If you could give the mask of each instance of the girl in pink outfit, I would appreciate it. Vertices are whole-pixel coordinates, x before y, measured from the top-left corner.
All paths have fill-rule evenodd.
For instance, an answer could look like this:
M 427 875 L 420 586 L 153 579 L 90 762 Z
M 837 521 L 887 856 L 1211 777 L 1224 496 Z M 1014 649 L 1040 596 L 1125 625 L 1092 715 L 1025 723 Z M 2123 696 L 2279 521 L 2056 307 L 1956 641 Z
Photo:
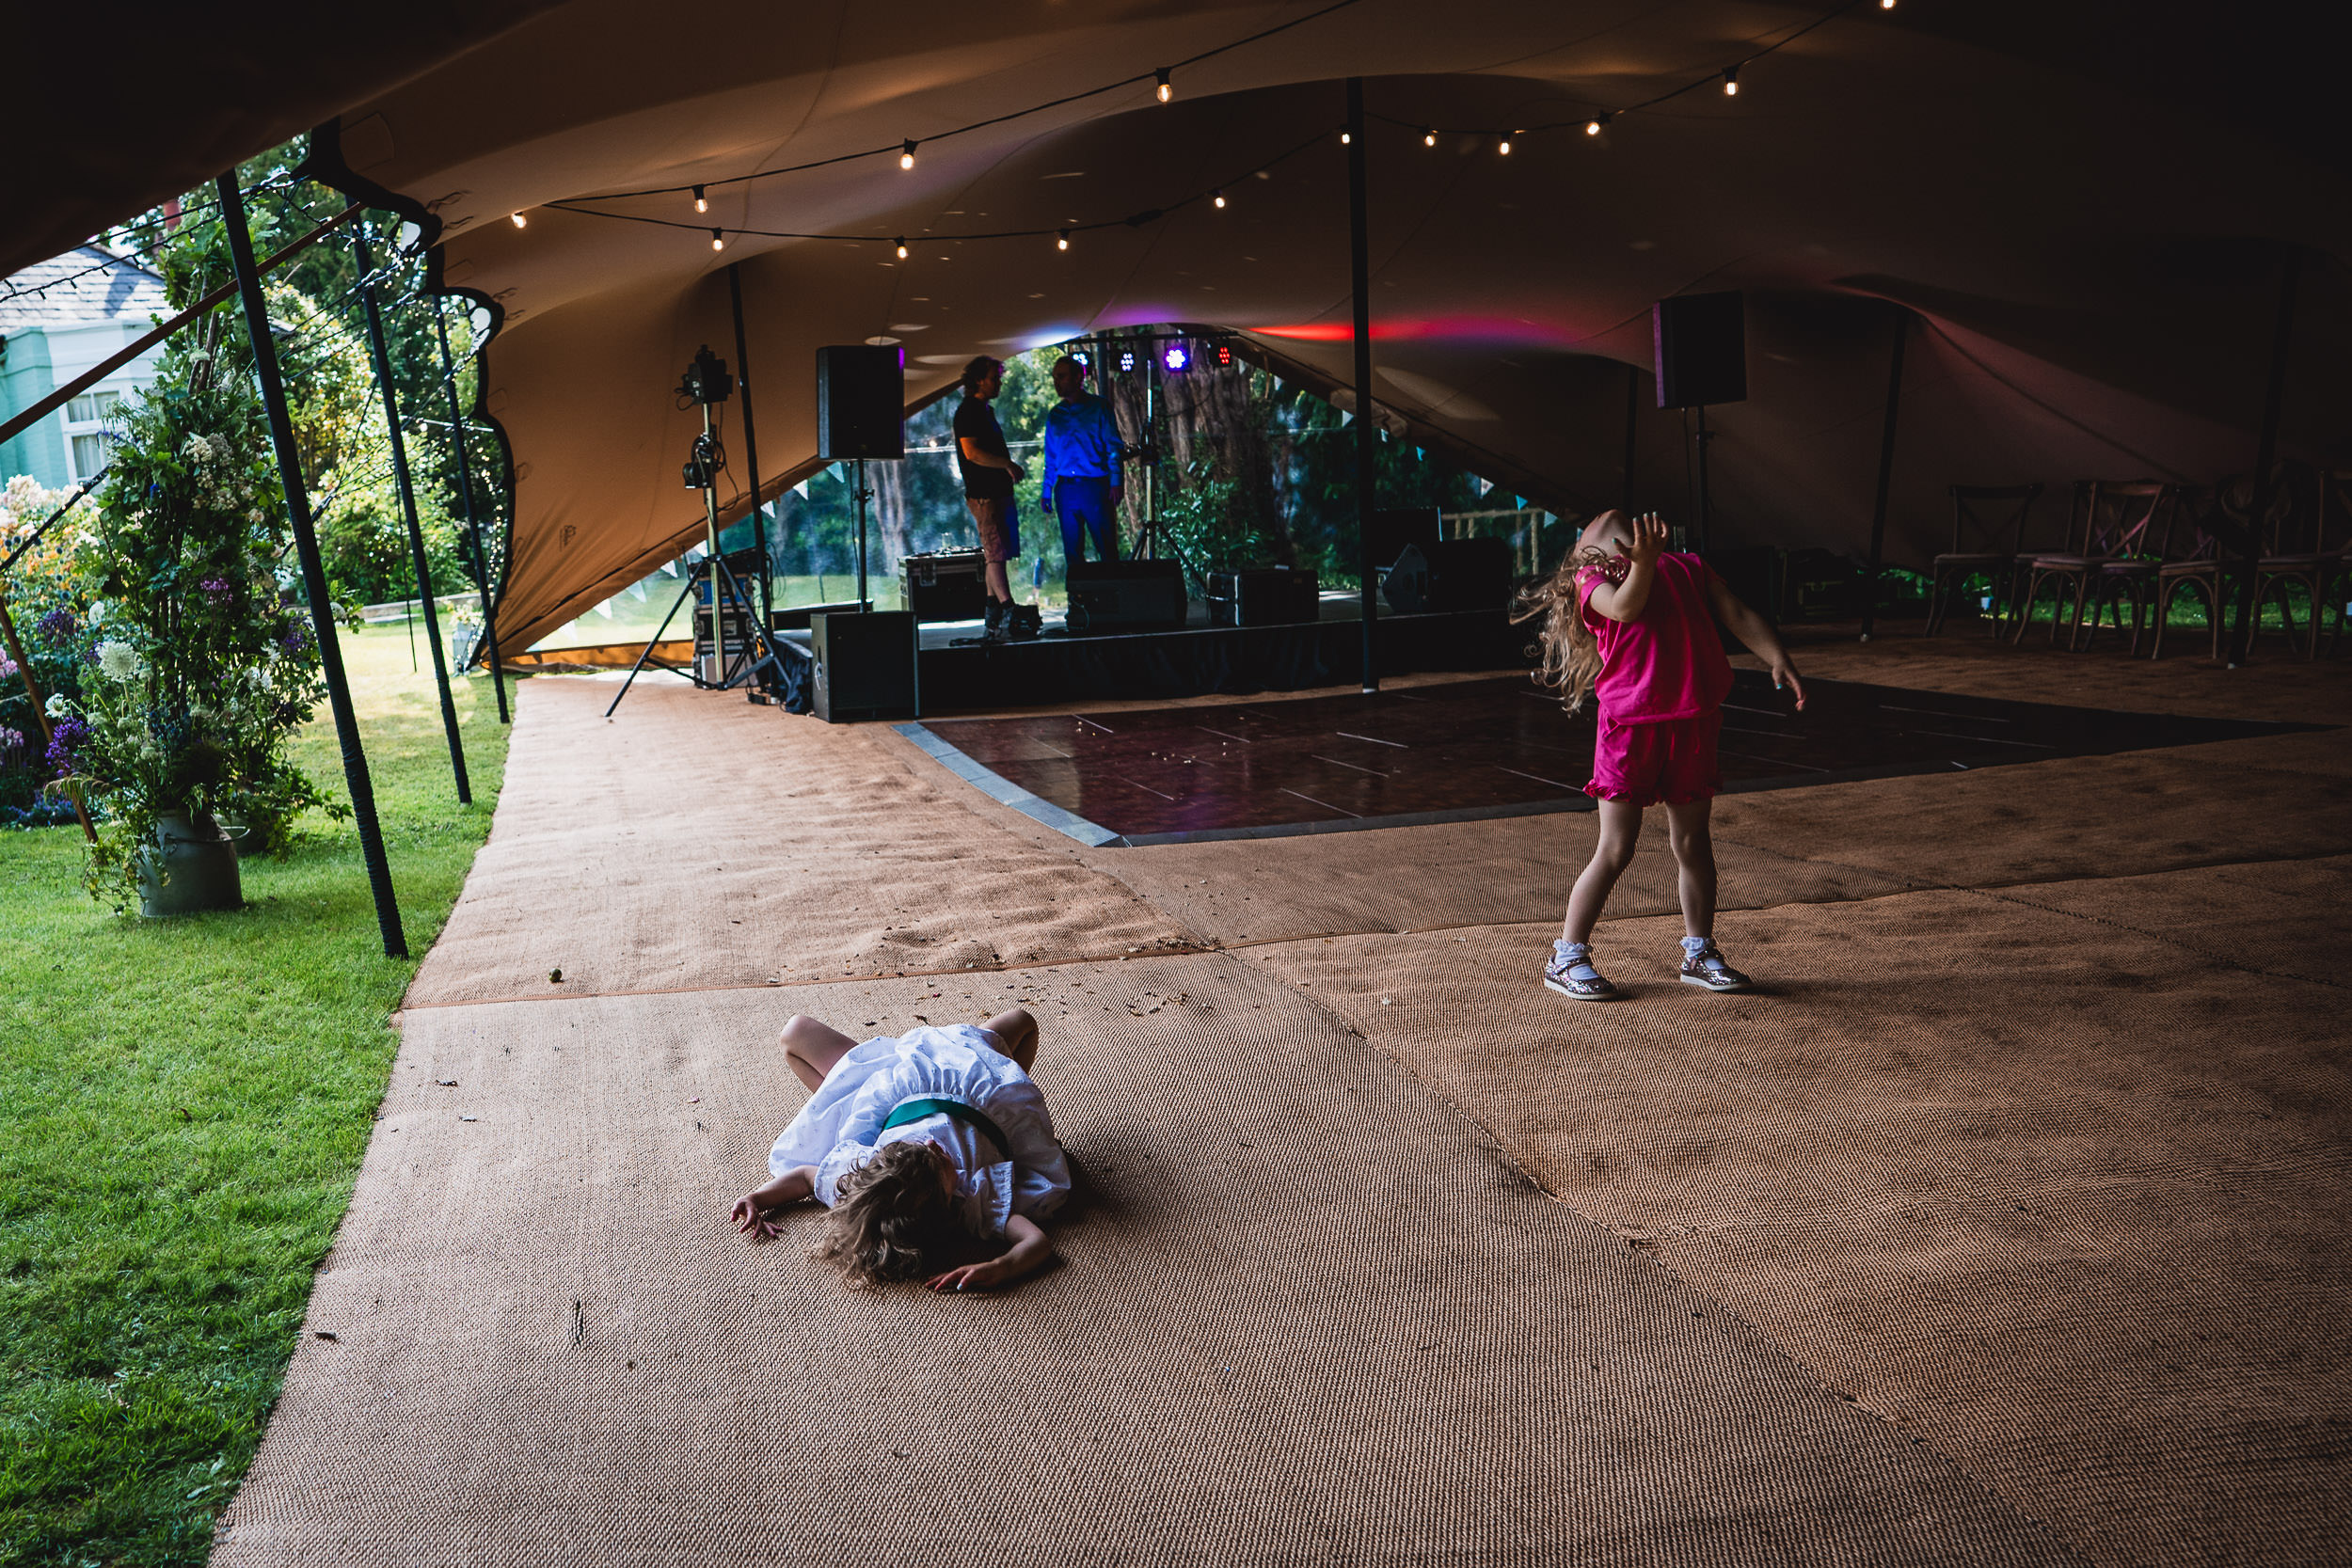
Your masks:
M 1553 578 L 1532 594 L 1523 617 L 1543 613 L 1541 681 L 1561 687 L 1571 712 L 1592 694 L 1599 706 L 1594 776 L 1586 790 L 1597 802 L 1599 832 L 1594 857 L 1576 881 L 1545 978 L 1546 987 L 1576 1000 L 1608 1000 L 1620 994 L 1591 962 L 1590 938 L 1607 897 L 1633 856 L 1645 807 L 1664 806 L 1685 921 L 1681 980 L 1717 992 L 1746 990 L 1750 979 L 1728 965 L 1711 938 L 1717 882 L 1709 827 L 1712 798 L 1722 789 L 1716 752 L 1721 705 L 1732 687 L 1732 672 L 1714 625 L 1718 617 L 1804 705 L 1802 687 L 1786 650 L 1765 618 L 1737 598 L 1699 556 L 1664 551 L 1667 529 L 1655 513 L 1631 520 L 1614 509 L 1594 519 Z

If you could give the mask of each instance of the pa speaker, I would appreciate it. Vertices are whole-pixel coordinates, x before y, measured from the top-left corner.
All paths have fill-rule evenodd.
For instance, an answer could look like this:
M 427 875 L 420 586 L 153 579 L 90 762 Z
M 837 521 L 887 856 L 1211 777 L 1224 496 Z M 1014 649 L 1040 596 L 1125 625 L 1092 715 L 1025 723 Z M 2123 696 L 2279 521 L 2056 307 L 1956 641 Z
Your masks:
M 1185 626 L 1189 602 L 1180 563 L 1169 559 L 1094 562 L 1070 562 L 1065 569 L 1069 601 L 1065 628 L 1073 636 L 1176 630 Z
M 1743 303 L 1740 293 L 1677 296 L 1657 302 L 1653 309 L 1653 340 L 1658 405 L 1665 409 L 1738 403 L 1746 398 Z
M 1372 542 L 1371 558 L 1375 566 L 1384 567 L 1395 562 L 1408 546 L 1436 544 L 1441 536 L 1440 510 L 1436 507 L 1376 509 L 1372 515 Z
M 811 675 L 813 712 L 827 722 L 914 718 L 918 710 L 916 622 L 912 611 L 852 611 L 814 613 L 810 621 L 813 665 Z
M 1513 562 L 1510 546 L 1500 538 L 1465 538 L 1407 546 L 1389 572 L 1382 586 L 1392 609 L 1404 614 L 1505 609 L 1510 598 Z
M 903 456 L 903 417 L 904 396 L 902 350 L 898 346 L 836 345 L 817 350 L 818 455 L 826 459 L 897 459 Z

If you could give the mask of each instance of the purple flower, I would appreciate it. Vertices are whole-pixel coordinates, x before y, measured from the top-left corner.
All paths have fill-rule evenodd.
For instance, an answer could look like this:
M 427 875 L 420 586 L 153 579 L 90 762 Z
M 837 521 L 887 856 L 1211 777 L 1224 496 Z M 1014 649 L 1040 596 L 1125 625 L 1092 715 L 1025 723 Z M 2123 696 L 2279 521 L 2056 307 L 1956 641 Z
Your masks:
M 235 590 L 227 579 L 219 578 L 206 578 L 199 582 L 199 587 L 211 601 L 216 605 L 227 603 L 235 597 Z
M 89 732 L 86 723 L 78 718 L 67 716 L 59 719 L 52 727 L 50 742 L 45 752 L 46 759 L 61 778 L 72 772 L 74 750 L 87 739 Z
M 71 607 L 60 606 L 41 617 L 36 624 L 37 630 L 44 637 L 54 641 L 63 641 L 72 639 L 79 629 L 79 622 Z
M 12 760 L 23 748 L 25 736 L 20 732 L 5 725 L 0 725 L 0 764 Z
M 279 639 L 280 645 L 290 654 L 300 655 L 310 643 L 310 631 L 299 620 L 288 622 Z
M 19 672 L 19 667 L 14 660 L 0 655 L 0 682 L 15 677 Z

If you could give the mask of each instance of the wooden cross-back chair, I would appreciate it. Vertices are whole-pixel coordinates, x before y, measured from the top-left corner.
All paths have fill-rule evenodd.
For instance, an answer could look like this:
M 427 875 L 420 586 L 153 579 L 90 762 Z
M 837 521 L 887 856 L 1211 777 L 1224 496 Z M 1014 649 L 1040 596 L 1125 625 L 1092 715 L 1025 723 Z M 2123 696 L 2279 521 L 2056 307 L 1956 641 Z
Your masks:
M 2345 514 L 2352 499 L 2344 494 L 2352 474 L 2322 468 L 2310 505 L 2302 504 L 2301 486 L 2280 483 L 2273 488 L 2284 504 L 2273 508 L 2264 553 L 2257 566 L 2255 603 L 2257 635 L 2262 605 L 2276 598 L 2290 648 L 2296 634 L 2292 589 L 2302 587 L 2311 622 L 2304 650 L 2307 661 L 2316 657 L 2328 598 L 2344 576 L 2346 544 L 2352 541 L 2352 527 L 2331 531 L 2332 520 L 2352 521 Z M 2341 639 L 2344 616 L 2344 594 L 2335 592 L 2335 624 L 2330 645 Z
M 2137 540 L 2097 567 L 2086 583 L 2092 599 L 2090 621 L 2081 643 L 2086 650 L 2094 644 L 2104 617 L 2112 610 L 2116 630 L 2122 632 L 2123 605 L 2128 601 L 2132 618 L 2129 655 L 2137 656 L 2146 615 L 2158 594 L 2160 570 L 2170 558 L 2182 508 L 2183 485 L 2165 484 L 2139 522 Z
M 2050 640 L 2055 645 L 2070 595 L 2073 609 L 2068 646 L 2077 647 L 2093 578 L 2107 562 L 2140 554 L 2142 541 L 2166 510 L 2174 486 L 2155 481 L 2081 481 L 2076 483 L 2067 546 L 2059 550 L 2029 553 L 2021 571 L 2026 586 L 2018 605 L 2013 640 L 2021 641 L 2041 590 L 2045 583 L 2053 588 L 2053 616 Z
M 2161 658 L 2169 613 L 2176 595 L 2185 588 L 2194 588 L 2203 599 L 2209 622 L 2210 657 L 2218 662 L 2222 656 L 2223 607 L 2229 572 L 2223 554 L 2227 516 L 2220 511 L 2225 484 L 2184 491 L 2178 510 L 2186 527 L 2185 538 L 2176 530 L 2173 556 L 2159 565 L 2154 585 L 2153 658 Z
M 1984 575 L 1992 579 L 1991 632 L 1997 637 L 2015 592 L 2026 524 L 2033 504 L 2045 487 L 2040 483 L 2005 486 L 1948 486 L 1955 508 L 1951 548 L 1932 558 L 1926 636 L 1938 634 L 1953 601 L 1973 576 Z

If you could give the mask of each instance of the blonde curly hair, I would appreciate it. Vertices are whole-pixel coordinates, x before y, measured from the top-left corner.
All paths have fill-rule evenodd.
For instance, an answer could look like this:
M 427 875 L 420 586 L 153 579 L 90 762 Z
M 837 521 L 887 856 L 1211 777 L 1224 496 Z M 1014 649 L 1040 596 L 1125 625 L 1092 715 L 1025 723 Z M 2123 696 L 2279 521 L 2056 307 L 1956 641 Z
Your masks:
M 823 1235 L 811 1254 L 818 1261 L 838 1269 L 852 1288 L 874 1291 L 893 1282 L 929 1278 L 988 1250 L 965 1216 L 961 1200 L 945 1190 L 928 1141 L 910 1139 L 885 1145 L 840 1179 Z
M 1559 689 L 1566 711 L 1579 713 L 1597 684 L 1602 666 L 1597 639 L 1581 615 L 1581 586 L 1591 573 L 1613 582 L 1622 580 L 1630 563 L 1622 549 L 1631 537 L 1626 514 L 1613 508 L 1592 519 L 1554 573 L 1519 592 L 1512 616 L 1514 624 L 1541 618 L 1534 651 L 1538 663 L 1531 677 L 1538 684 Z

